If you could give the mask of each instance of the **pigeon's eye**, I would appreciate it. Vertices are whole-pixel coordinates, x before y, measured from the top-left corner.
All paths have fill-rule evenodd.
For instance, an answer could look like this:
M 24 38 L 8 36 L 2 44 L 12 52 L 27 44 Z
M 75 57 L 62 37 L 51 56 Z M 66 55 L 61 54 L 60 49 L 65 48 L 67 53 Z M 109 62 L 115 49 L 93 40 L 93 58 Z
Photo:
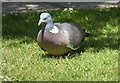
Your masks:
M 44 20 L 48 19 L 46 18 L 42 19 Z

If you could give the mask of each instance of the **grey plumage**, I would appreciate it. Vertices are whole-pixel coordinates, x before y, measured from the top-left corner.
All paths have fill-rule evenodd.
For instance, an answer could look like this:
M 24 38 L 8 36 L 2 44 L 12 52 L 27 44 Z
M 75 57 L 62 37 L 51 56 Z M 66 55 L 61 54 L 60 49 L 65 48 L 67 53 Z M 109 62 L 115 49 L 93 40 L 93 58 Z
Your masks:
M 71 51 L 72 50 L 77 50 L 82 44 L 84 40 L 85 36 L 87 36 L 87 35 L 84 30 L 80 29 L 82 28 L 74 25 L 74 24 L 66 22 L 64 23 L 53 23 L 52 20 L 51 15 L 48 13 L 42 13 L 40 16 L 40 20 L 38 24 L 39 26 L 41 23 L 42 27 L 42 28 L 38 34 L 37 38 L 38 44 L 41 48 L 47 51 L 49 51 L 47 52 L 53 55 L 61 55 Z

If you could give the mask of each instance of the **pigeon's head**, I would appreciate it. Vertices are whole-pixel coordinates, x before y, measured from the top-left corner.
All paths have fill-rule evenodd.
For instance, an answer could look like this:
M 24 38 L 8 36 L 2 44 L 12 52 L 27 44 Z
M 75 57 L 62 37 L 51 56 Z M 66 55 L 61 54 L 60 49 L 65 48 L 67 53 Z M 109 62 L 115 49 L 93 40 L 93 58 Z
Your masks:
M 40 16 L 40 21 L 39 19 L 38 25 L 40 25 L 42 23 L 48 23 L 52 22 L 52 19 L 50 14 L 48 13 L 42 13 Z

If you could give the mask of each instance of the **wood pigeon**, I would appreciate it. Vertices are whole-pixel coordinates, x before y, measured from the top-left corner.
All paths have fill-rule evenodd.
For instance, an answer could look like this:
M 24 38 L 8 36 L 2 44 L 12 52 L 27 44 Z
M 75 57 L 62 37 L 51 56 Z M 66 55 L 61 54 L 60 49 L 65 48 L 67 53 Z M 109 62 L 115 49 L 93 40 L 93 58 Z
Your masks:
M 74 25 L 74 24 L 66 22 L 62 23 L 53 23 L 51 15 L 48 13 L 42 13 L 40 16 L 40 21 L 39 19 L 38 25 L 41 25 L 41 29 L 38 34 L 37 39 L 39 47 L 45 50 L 50 54 L 55 55 L 62 55 L 69 52 L 73 50 L 77 50 L 82 44 L 84 40 L 84 39 L 87 35 L 91 35 L 89 33 L 85 33 L 85 31 L 79 27 Z

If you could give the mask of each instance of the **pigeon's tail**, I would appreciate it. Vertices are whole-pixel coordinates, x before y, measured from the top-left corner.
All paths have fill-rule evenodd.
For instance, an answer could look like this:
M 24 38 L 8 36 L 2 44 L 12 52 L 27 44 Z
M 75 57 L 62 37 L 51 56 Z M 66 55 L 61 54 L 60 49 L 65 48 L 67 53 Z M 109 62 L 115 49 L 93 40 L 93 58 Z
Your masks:
M 85 33 L 86 38 L 87 37 L 91 36 L 93 35 L 89 33 Z
M 92 34 L 85 32 L 85 29 L 83 29 L 84 33 L 85 33 L 85 37 L 93 36 L 92 35 Z

